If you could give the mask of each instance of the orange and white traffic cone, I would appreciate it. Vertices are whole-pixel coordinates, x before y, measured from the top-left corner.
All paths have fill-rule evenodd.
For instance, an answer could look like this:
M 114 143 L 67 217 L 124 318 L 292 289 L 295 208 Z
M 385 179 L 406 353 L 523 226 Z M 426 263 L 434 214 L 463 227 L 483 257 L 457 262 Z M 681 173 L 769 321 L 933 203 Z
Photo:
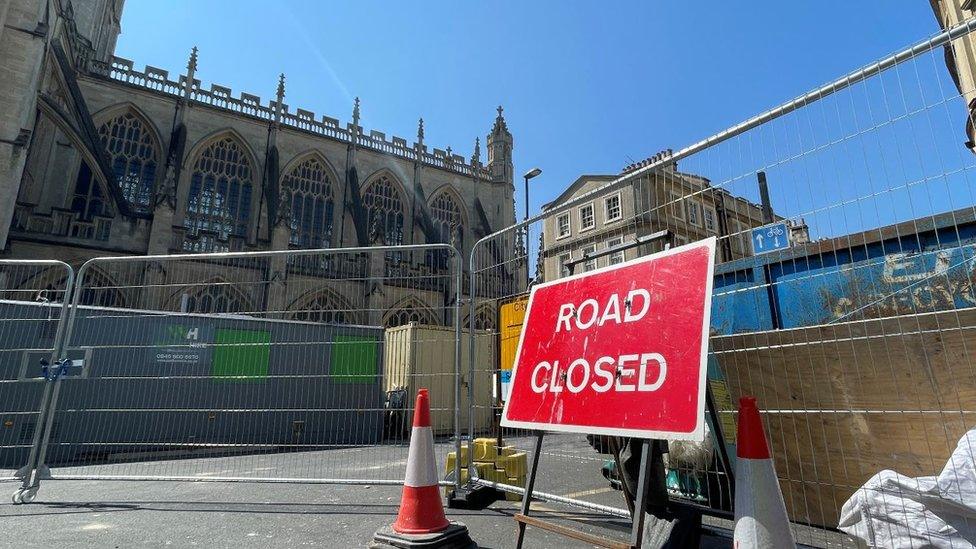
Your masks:
M 415 547 L 461 549 L 477 547 L 471 539 L 464 524 L 447 520 L 440 496 L 430 416 L 428 389 L 420 389 L 417 395 L 407 463 L 407 469 L 398 516 L 391 526 L 380 529 L 374 536 L 371 548 L 410 548 Z
M 779 549 L 796 546 L 792 535 L 783 497 L 775 472 L 755 397 L 741 397 L 738 422 L 737 457 L 735 472 L 735 493 L 734 510 L 735 514 L 734 549 Z

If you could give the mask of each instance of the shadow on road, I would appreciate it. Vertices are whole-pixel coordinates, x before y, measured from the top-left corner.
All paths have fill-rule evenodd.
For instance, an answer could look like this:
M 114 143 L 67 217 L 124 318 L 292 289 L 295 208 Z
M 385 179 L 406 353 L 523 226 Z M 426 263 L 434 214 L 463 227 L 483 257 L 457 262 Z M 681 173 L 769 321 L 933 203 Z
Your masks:
M 379 504 L 353 504 L 331 503 L 320 504 L 275 502 L 198 502 L 153 500 L 149 501 L 102 502 L 35 502 L 29 505 L 17 508 L 18 512 L 7 516 L 26 515 L 33 516 L 60 515 L 84 513 L 105 513 L 129 511 L 179 512 L 188 513 L 236 513 L 306 515 L 387 515 L 395 518 L 399 507 L 399 503 Z M 449 514 L 453 517 L 476 516 L 484 516 L 484 511 L 451 510 Z

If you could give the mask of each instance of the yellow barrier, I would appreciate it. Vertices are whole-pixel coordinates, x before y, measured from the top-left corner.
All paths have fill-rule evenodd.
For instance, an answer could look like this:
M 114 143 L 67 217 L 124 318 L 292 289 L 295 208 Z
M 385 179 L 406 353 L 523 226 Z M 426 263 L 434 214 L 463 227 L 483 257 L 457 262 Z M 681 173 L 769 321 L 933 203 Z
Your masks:
M 478 477 L 491 481 L 521 487 L 525 486 L 527 471 L 527 454 L 511 446 L 496 448 L 495 439 L 489 438 L 474 439 L 473 450 L 474 466 L 477 471 Z M 462 444 L 461 449 L 461 484 L 469 480 L 468 465 L 472 453 L 467 444 Z M 453 474 L 457 457 L 455 452 L 450 452 L 447 457 L 446 464 L 446 471 L 448 475 Z M 506 492 L 505 496 L 507 501 L 521 501 L 521 495 Z

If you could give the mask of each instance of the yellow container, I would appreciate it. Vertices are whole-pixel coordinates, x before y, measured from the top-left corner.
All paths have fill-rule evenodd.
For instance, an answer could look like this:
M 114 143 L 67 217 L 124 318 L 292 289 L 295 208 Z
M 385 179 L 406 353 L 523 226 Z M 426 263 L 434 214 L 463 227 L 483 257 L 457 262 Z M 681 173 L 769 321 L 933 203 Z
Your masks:
M 456 452 L 449 452 L 447 456 L 446 465 L 445 469 L 448 474 L 454 470 L 456 458 Z M 462 469 L 467 467 L 469 463 L 469 457 L 470 459 L 468 448 L 466 445 L 462 445 L 461 450 L 461 465 Z
M 497 467 L 505 471 L 507 477 L 524 477 L 527 473 L 527 454 L 524 452 L 519 452 L 506 456 L 499 456 L 495 463 Z
M 487 479 L 495 482 L 504 484 L 508 484 L 509 480 L 508 477 L 503 469 L 498 469 L 493 467 L 490 473 L 491 477 Z
M 492 438 L 478 438 L 474 440 L 474 452 L 473 459 L 477 462 L 489 462 L 494 463 L 498 456 L 498 450 L 496 444 L 496 439 Z

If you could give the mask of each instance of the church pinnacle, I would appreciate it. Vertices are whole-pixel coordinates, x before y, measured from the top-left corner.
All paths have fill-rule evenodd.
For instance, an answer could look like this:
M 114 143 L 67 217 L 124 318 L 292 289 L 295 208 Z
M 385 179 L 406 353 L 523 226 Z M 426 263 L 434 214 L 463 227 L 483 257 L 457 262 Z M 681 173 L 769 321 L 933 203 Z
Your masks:
M 197 68 L 198 53 L 198 49 L 195 45 L 191 50 L 191 54 L 189 58 L 187 68 L 189 77 L 192 78 L 193 74 L 196 72 Z
M 280 124 L 282 113 L 284 109 L 283 101 L 285 96 L 285 77 L 284 73 L 280 73 L 276 96 L 275 107 L 274 111 L 275 115 L 274 124 Z
M 488 153 L 487 164 L 491 174 L 492 181 L 499 183 L 505 183 L 512 184 L 514 180 L 514 167 L 512 161 L 512 152 L 514 145 L 513 135 L 509 132 L 503 113 L 503 108 L 500 104 L 497 108 L 497 114 L 494 124 L 486 142 Z
M 191 51 L 187 66 L 187 72 L 186 79 L 184 83 L 183 95 L 184 99 L 188 99 L 193 88 L 195 77 L 195 73 L 197 69 L 198 49 L 195 45 Z
M 276 94 L 277 102 L 280 104 L 283 100 L 285 96 L 285 82 L 286 78 L 284 73 L 280 73 L 279 80 Z
M 504 133 L 508 133 L 507 123 L 504 118 L 503 113 L 504 109 L 500 104 L 496 109 L 498 114 L 497 114 L 492 130 L 492 135 L 498 135 Z

